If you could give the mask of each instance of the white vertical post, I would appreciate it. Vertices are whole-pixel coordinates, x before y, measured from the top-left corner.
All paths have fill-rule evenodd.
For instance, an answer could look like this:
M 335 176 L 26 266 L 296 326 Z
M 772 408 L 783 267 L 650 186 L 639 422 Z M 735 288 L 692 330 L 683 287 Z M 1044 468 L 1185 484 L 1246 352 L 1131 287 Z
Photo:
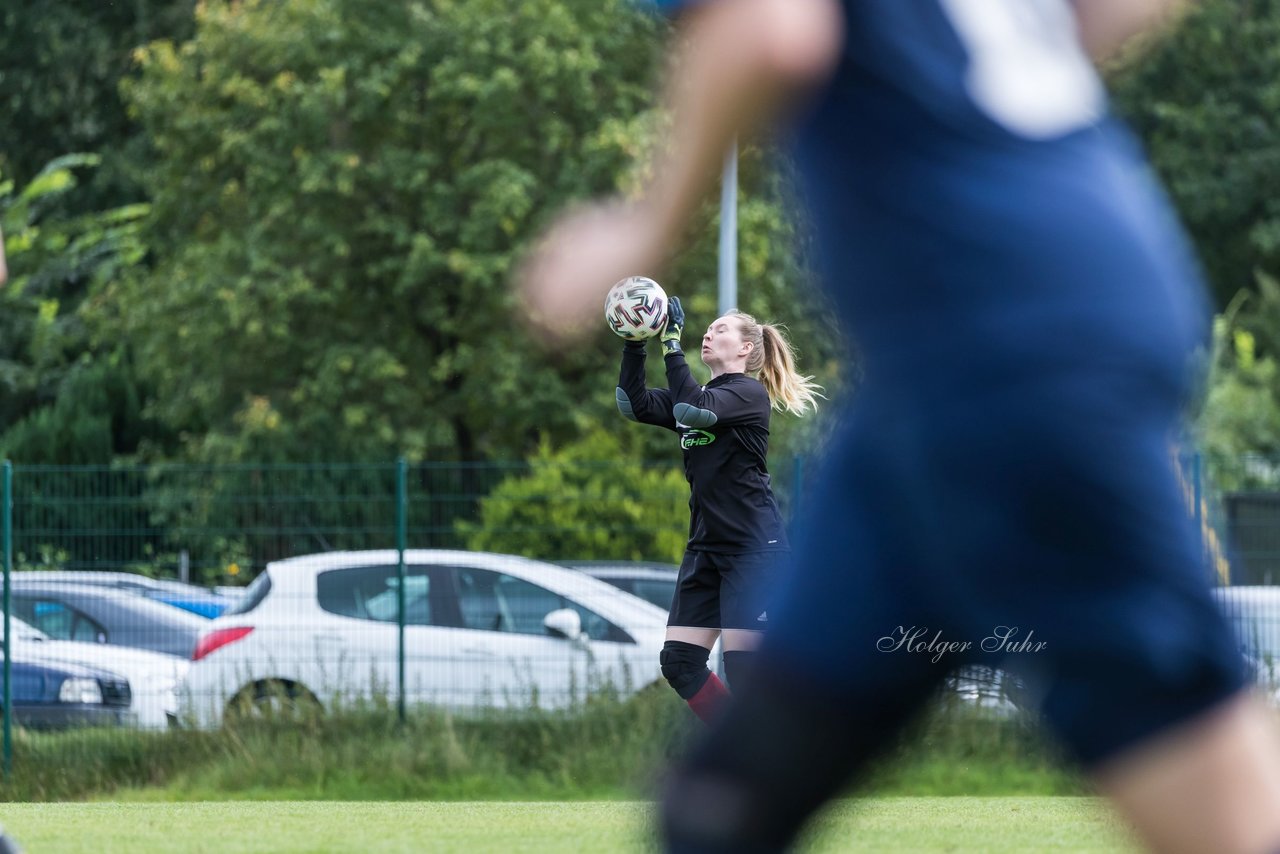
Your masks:
M 719 260 L 718 266 L 719 292 L 718 307 L 721 315 L 738 306 L 737 285 L 737 145 L 735 140 L 726 156 L 723 170 L 720 219 Z

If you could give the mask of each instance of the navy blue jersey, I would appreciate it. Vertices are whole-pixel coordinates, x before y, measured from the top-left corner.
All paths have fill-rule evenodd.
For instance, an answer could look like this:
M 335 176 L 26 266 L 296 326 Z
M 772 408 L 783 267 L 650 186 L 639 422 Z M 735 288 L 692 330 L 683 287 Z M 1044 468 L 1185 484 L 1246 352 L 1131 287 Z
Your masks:
M 771 402 L 760 381 L 739 373 L 717 375 L 704 388 L 693 379 L 683 352 L 665 356 L 668 389 L 646 388 L 644 347 L 624 347 L 617 397 L 619 409 L 630 419 L 667 428 L 677 433 L 683 453 L 685 474 L 691 489 L 689 550 L 734 553 L 787 548 L 782 518 L 771 491 L 767 459 Z
M 1059 136 L 1097 121 L 1106 110 L 1105 93 L 1089 60 L 1077 43 L 1074 13 L 1066 0 L 843 0 L 846 31 L 841 76 L 857 98 L 859 90 L 868 97 L 878 91 L 912 102 L 924 117 L 958 131 L 978 134 L 997 130 L 1040 139 Z M 656 5 L 672 15 L 698 3 L 694 0 L 657 0 Z M 875 129 L 870 117 L 854 112 L 849 121 Z
M 841 62 L 795 123 L 794 142 L 804 198 L 819 232 L 818 270 L 862 356 L 864 377 L 902 385 L 902 392 L 927 394 L 1080 364 L 1141 364 L 1171 387 L 1185 382 L 1186 354 L 1207 336 L 1205 293 L 1188 245 L 1130 134 L 1108 114 L 1105 93 L 1078 41 L 1073 10 L 1067 0 L 845 0 L 846 35 Z M 668 11 L 689 4 L 665 1 Z

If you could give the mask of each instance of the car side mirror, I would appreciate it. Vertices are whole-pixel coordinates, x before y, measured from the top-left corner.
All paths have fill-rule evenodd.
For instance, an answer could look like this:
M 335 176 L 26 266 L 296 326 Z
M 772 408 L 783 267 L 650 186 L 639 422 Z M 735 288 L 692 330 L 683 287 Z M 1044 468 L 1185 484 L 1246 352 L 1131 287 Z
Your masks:
M 580 615 L 574 609 L 564 608 L 549 612 L 542 621 L 544 626 L 552 636 L 560 637 L 578 644 L 583 644 L 586 640 L 582 627 Z

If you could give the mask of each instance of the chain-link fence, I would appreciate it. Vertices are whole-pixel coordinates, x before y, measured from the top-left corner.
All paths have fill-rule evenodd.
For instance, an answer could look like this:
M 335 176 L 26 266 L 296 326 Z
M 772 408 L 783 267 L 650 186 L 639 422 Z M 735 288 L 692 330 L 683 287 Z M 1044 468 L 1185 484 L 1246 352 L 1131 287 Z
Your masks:
M 230 714 L 249 715 L 351 706 L 428 704 L 450 708 L 558 708 L 582 702 L 593 692 L 632 693 L 657 680 L 665 612 L 688 527 L 688 489 L 677 462 L 553 463 L 100 467 L 4 466 L 5 639 L 6 759 L 13 726 L 35 730 L 106 724 L 158 730 L 177 725 L 212 727 Z M 799 460 L 778 478 L 777 493 L 786 504 L 803 469 Z
M 5 758 L 10 756 L 12 727 L 35 730 L 102 724 L 147 729 L 218 726 L 228 715 L 299 714 L 336 707 L 433 705 L 456 709 L 562 708 L 600 692 L 626 696 L 659 681 L 658 652 L 688 524 L 687 485 L 672 463 L 257 465 L 186 467 L 64 467 L 4 465 L 5 656 L 4 660 Z M 1203 527 L 1208 564 L 1250 659 L 1271 686 L 1280 649 L 1280 589 L 1270 587 L 1280 569 L 1280 492 L 1254 482 L 1247 489 L 1215 490 L 1199 456 L 1186 456 L 1181 465 L 1189 512 Z M 972 705 L 1011 713 L 1018 706 L 1017 685 L 1001 672 L 970 668 L 951 680 L 955 695 Z M 774 488 L 786 510 L 802 489 L 806 462 L 797 458 L 778 468 Z

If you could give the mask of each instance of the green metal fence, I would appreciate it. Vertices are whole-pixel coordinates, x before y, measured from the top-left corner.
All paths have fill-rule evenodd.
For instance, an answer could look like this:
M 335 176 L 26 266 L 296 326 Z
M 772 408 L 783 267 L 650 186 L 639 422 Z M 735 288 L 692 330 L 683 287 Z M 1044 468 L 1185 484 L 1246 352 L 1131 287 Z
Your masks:
M 433 656 L 421 634 L 436 623 L 466 630 L 494 627 L 486 621 L 499 620 L 507 633 L 544 634 L 542 618 L 550 610 L 576 610 L 577 618 L 561 616 L 582 631 L 579 645 L 561 644 L 554 667 L 567 666 L 594 642 L 607 643 L 619 620 L 605 619 L 603 602 L 552 600 L 503 576 L 497 583 L 507 585 L 505 612 L 490 614 L 477 604 L 487 581 L 466 567 L 427 570 L 405 558 L 419 548 L 483 551 L 553 560 L 624 560 L 677 564 L 688 529 L 687 487 L 675 461 L 586 463 L 408 463 L 402 460 L 379 464 L 171 466 L 28 466 L 3 462 L 2 545 L 4 572 L 3 759 L 8 774 L 17 712 L 12 666 L 25 664 L 13 648 L 13 620 L 45 620 L 38 628 L 68 632 L 63 637 L 97 642 L 107 638 L 82 633 L 65 613 L 46 602 L 38 614 L 27 597 L 14 604 L 10 595 L 45 570 L 120 572 L 240 591 L 271 562 L 308 555 L 379 550 L 396 556 L 383 566 L 343 566 L 360 601 L 330 602 L 331 612 L 366 621 L 370 638 L 395 632 L 393 667 L 371 675 L 403 718 L 422 665 Z M 1280 468 L 1258 460 L 1241 461 L 1229 478 L 1194 454 L 1180 460 L 1189 512 L 1202 525 L 1210 564 L 1222 584 L 1273 584 L 1280 576 L 1280 479 L 1268 481 Z M 806 461 L 798 457 L 775 467 L 774 488 L 786 512 L 794 508 L 803 486 Z M 1250 598 L 1248 619 L 1258 645 L 1280 644 L 1280 601 L 1273 616 Z M 442 588 L 453 591 L 452 611 L 440 607 L 442 599 L 413 598 Z M 1226 491 L 1211 486 L 1221 478 L 1233 486 Z M 534 670 L 546 661 L 525 661 Z
M 502 529 L 487 534 L 508 534 L 516 553 L 539 557 L 559 557 L 545 553 L 546 534 L 572 532 L 573 523 L 555 525 L 555 508 L 568 504 L 599 509 L 625 504 L 630 523 L 613 522 L 608 534 L 632 542 L 681 540 L 687 525 L 687 488 L 673 463 L 603 463 L 565 467 L 592 470 L 583 489 L 566 482 L 561 493 L 540 490 L 537 482 L 506 497 L 494 494 L 495 487 L 529 477 L 531 467 L 525 463 L 391 464 L 270 465 L 123 467 L 13 465 L 13 549 L 16 569 L 116 570 L 216 584 L 240 584 L 269 561 L 307 553 L 396 547 L 398 523 L 404 521 L 406 542 L 417 548 L 467 548 L 477 537 L 486 498 L 492 506 L 519 501 L 524 512 L 506 513 Z M 637 471 L 671 473 L 659 490 L 627 491 L 626 480 Z M 680 555 L 669 548 L 643 557 L 675 561 Z M 592 483 L 624 485 L 616 494 L 593 491 Z M 791 490 L 785 476 L 778 491 L 785 502 Z M 584 527 L 600 524 L 577 513 L 577 523 Z M 563 556 L 610 557 L 606 553 Z
M 22 698 L 11 698 L 9 668 L 13 661 L 11 615 L 58 640 L 118 642 L 100 622 L 75 617 L 75 604 L 64 606 L 51 594 L 37 598 L 24 583 L 58 578 L 47 571 L 119 573 L 192 583 L 208 589 L 241 590 L 271 562 L 302 555 L 392 550 L 399 556 L 388 584 L 394 586 L 395 667 L 378 686 L 404 717 L 417 657 L 408 647 L 418 629 L 408 596 L 420 581 L 403 557 L 409 549 L 485 550 L 543 559 L 641 559 L 676 564 L 688 529 L 688 490 L 676 461 L 574 464 L 478 463 L 408 463 L 403 460 L 380 464 L 174 466 L 44 466 L 4 463 L 4 755 L 7 769 L 11 754 L 10 727 L 21 720 Z M 803 469 L 798 460 L 780 477 L 779 494 L 787 502 Z M 370 637 L 385 628 L 386 619 L 367 615 Z M 20 597 L 14 605 L 8 599 L 16 584 Z M 592 611 L 588 602 L 581 619 L 589 623 Z M 565 660 L 578 654 L 565 647 Z M 19 623 L 18 638 L 28 627 Z

